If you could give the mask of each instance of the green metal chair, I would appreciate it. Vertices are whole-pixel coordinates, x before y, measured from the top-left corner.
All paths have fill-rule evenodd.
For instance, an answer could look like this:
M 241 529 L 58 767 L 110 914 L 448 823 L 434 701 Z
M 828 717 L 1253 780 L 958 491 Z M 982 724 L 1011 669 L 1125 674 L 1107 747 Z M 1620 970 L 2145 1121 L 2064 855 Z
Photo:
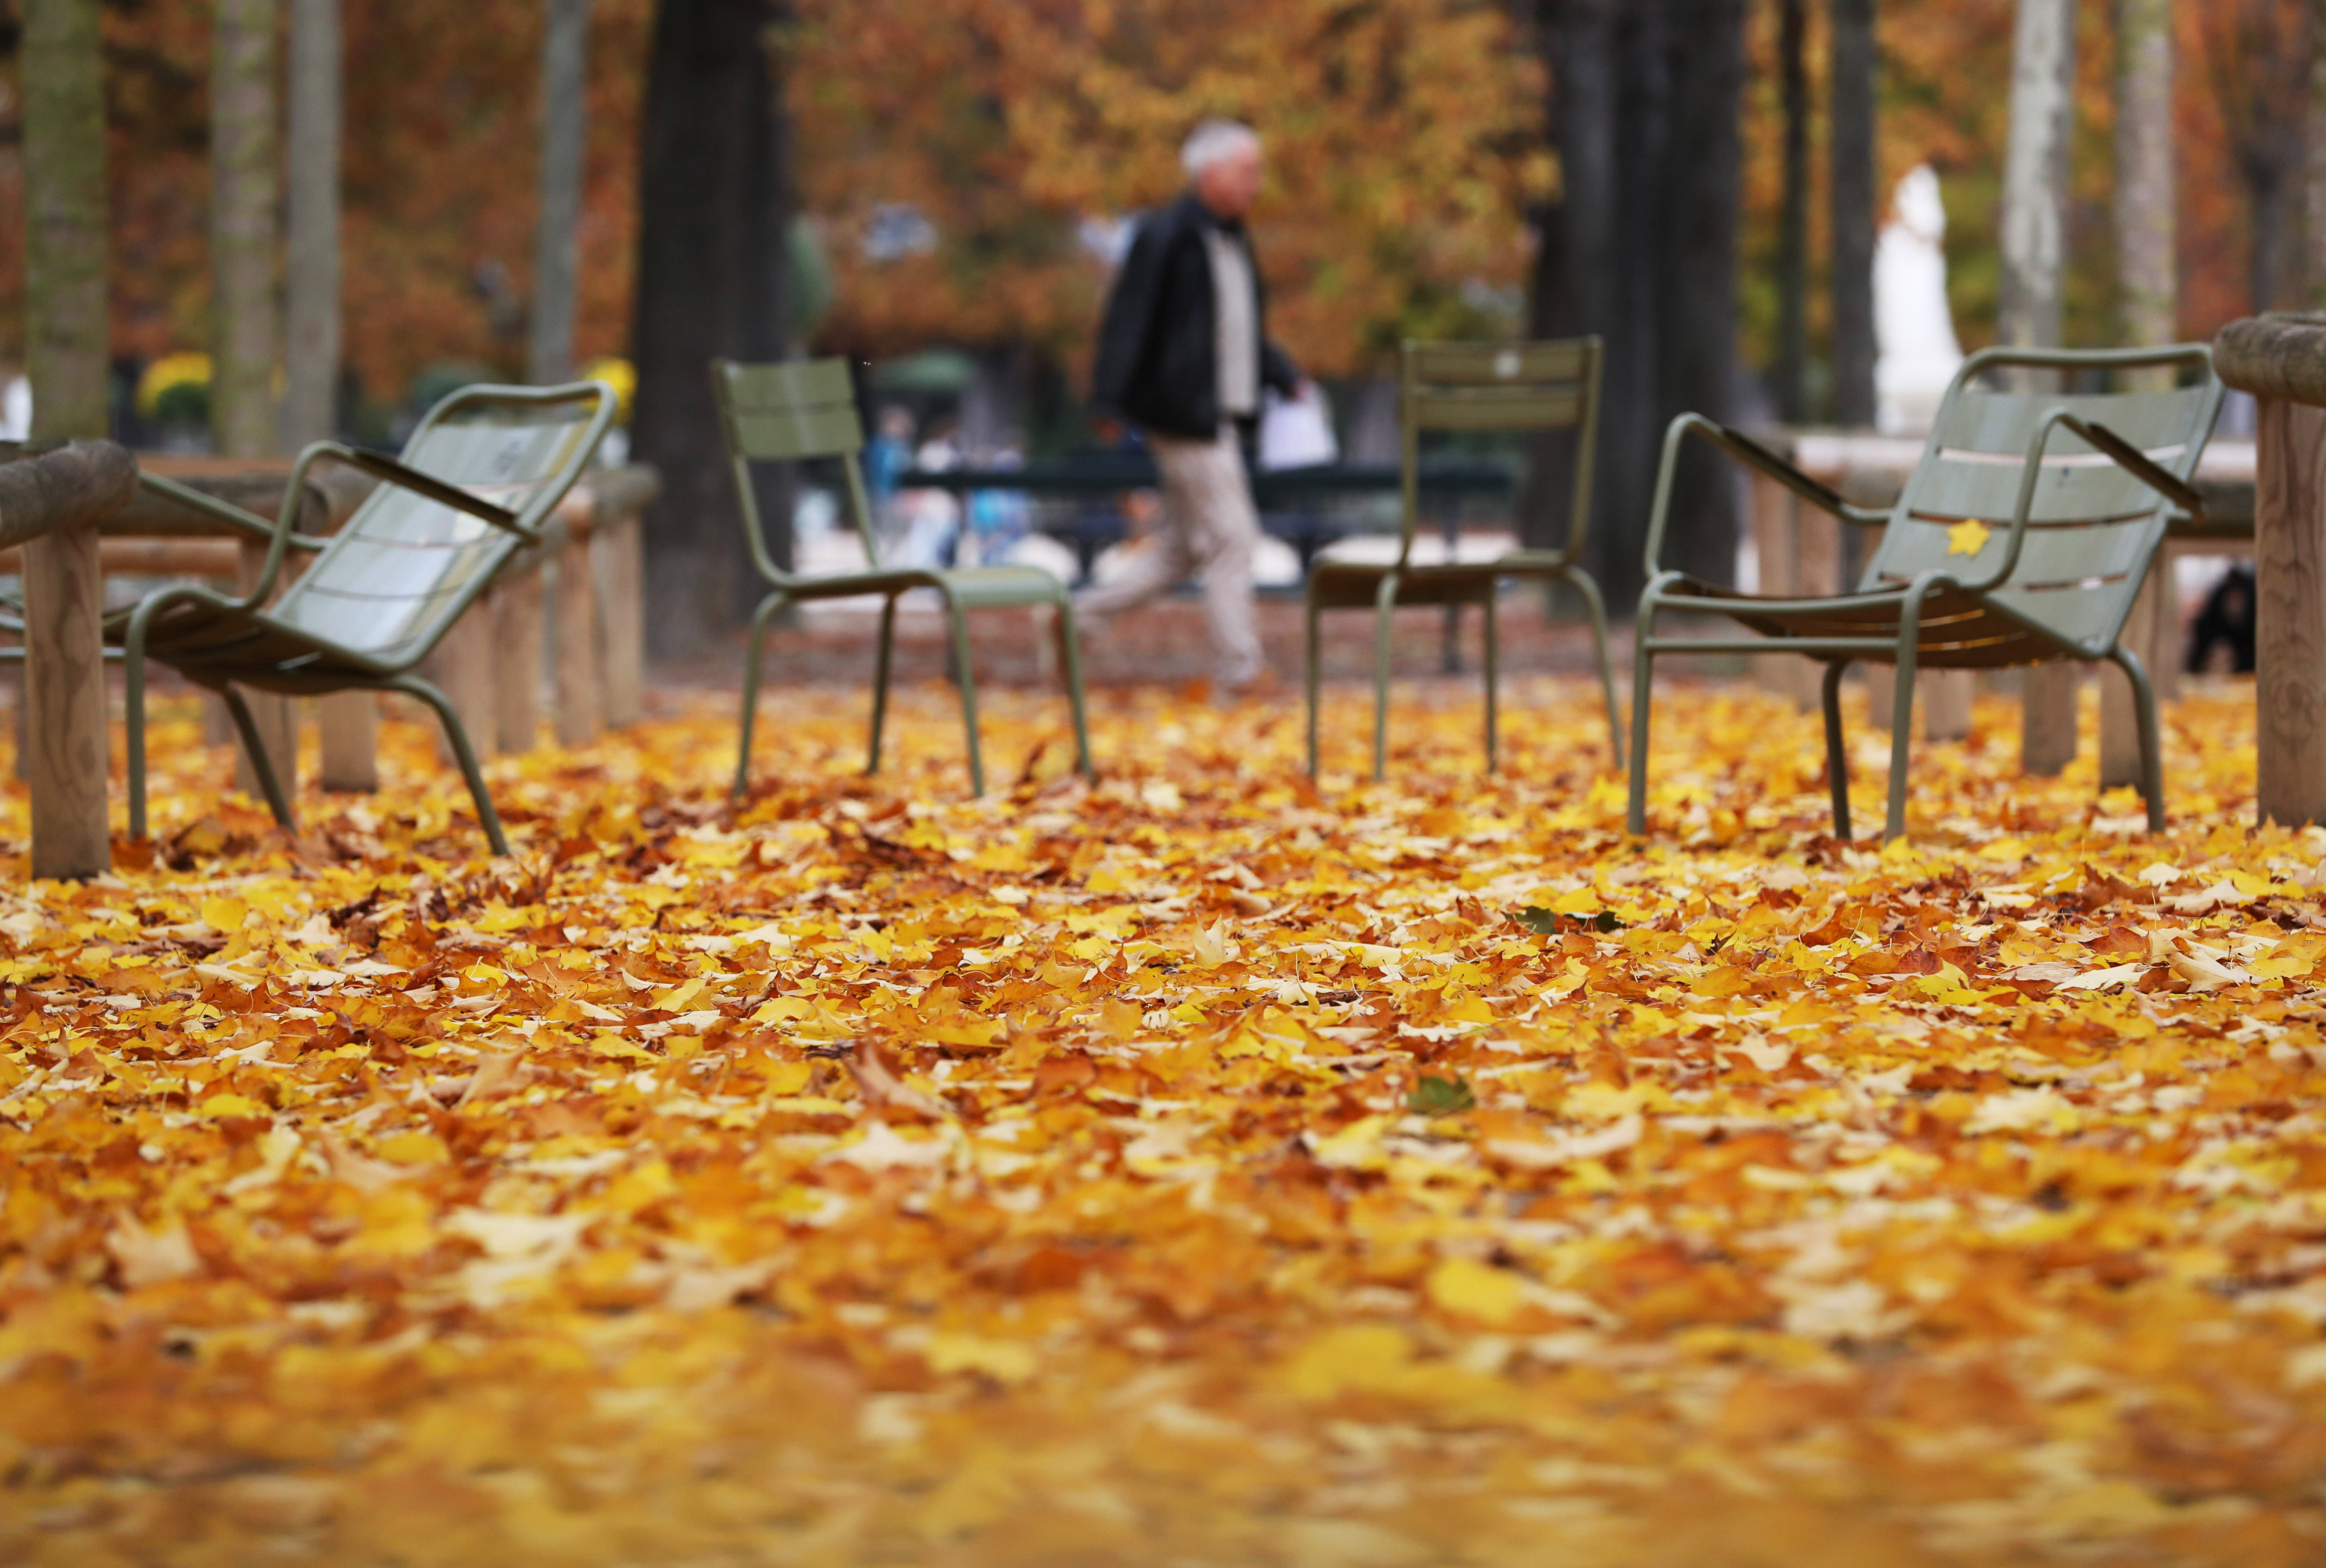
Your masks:
M 1927 445 L 1897 504 L 1886 512 L 1858 508 L 1743 434 L 1689 413 L 1668 428 L 1646 550 L 1650 580 L 1638 608 L 1628 827 L 1644 833 L 1651 663 L 1658 654 L 1800 654 L 1825 662 L 1822 692 L 1836 835 L 1851 835 L 1838 699 L 1841 676 L 1853 661 L 1895 663 L 1886 839 L 1903 835 L 1914 676 L 1918 667 L 1993 668 L 2070 660 L 2115 663 L 2132 682 L 2137 710 L 2144 792 L 2151 830 L 2164 827 L 2161 750 L 2154 693 L 2146 671 L 2118 636 L 2176 508 L 2201 520 L 2204 505 L 2191 482 L 2223 395 L 2203 344 L 2102 352 L 1987 349 L 1968 358 L 1947 393 Z M 1855 593 L 1819 598 L 1760 598 L 1714 586 L 1658 566 L 1677 459 L 1688 435 L 1697 435 L 1842 520 L 1884 530 Z M 2165 373 L 2183 382 L 2165 390 L 2057 395 L 1989 388 L 1980 378 L 1994 373 Z M 1761 635 L 1754 638 L 1701 640 L 1657 636 L 1658 619 L 1670 614 L 1725 616 Z
M 1091 764 L 1078 643 L 1067 587 L 1050 572 L 1036 567 L 1002 566 L 949 571 L 882 567 L 858 458 L 863 441 L 846 360 L 834 359 L 750 365 L 719 359 L 712 367 L 722 427 L 754 562 L 772 588 L 753 616 L 747 657 L 738 763 L 731 793 L 740 799 L 747 786 L 766 630 L 775 616 L 791 604 L 838 598 L 882 596 L 866 774 L 879 770 L 898 596 L 924 587 L 938 593 L 949 617 L 974 795 L 985 791 L 966 616 L 972 609 L 1053 606 L 1059 617 L 1059 639 L 1075 736 L 1077 769 L 1088 775 Z M 848 511 L 866 553 L 869 570 L 827 576 L 803 576 L 780 569 L 768 550 L 750 478 L 751 462 L 834 458 L 844 474 Z
M 1500 344 L 1406 341 L 1401 350 L 1402 501 L 1400 549 L 1393 561 L 1382 563 L 1321 557 L 1312 565 L 1307 587 L 1307 770 L 1317 772 L 1321 612 L 1329 609 L 1372 608 L 1376 617 L 1373 777 L 1384 773 L 1392 611 L 1397 605 L 1479 605 L 1484 614 L 1486 754 L 1490 773 L 1498 762 L 1497 690 L 1498 675 L 1497 593 L 1505 578 L 1571 581 L 1585 599 L 1594 636 L 1615 767 L 1623 766 L 1622 743 L 1602 595 L 1579 561 L 1588 529 L 1603 351 L 1600 338 Z M 1415 564 L 1410 559 L 1419 516 L 1419 452 L 1422 431 L 1577 431 L 1578 434 L 1568 539 L 1558 551 L 1519 550 L 1487 561 Z
M 161 588 L 106 625 L 107 640 L 122 647 L 126 669 L 130 834 L 146 834 L 144 661 L 156 659 L 224 698 L 276 821 L 292 827 L 292 810 L 237 687 L 302 696 L 349 690 L 395 691 L 419 699 L 439 715 L 495 854 L 510 849 L 461 719 L 443 693 L 412 672 L 518 552 L 542 543 L 542 524 L 582 473 L 617 409 L 616 393 L 601 381 L 544 388 L 472 385 L 446 397 L 428 412 L 397 459 L 321 441 L 301 451 L 274 525 L 198 491 L 149 478 L 144 482 L 242 531 L 263 530 L 270 543 L 263 570 L 247 592 L 233 598 L 193 584 Z M 307 469 L 321 460 L 350 465 L 383 481 L 328 542 L 296 534 L 293 526 Z M 308 569 L 269 605 L 287 551 L 297 546 L 320 552 Z

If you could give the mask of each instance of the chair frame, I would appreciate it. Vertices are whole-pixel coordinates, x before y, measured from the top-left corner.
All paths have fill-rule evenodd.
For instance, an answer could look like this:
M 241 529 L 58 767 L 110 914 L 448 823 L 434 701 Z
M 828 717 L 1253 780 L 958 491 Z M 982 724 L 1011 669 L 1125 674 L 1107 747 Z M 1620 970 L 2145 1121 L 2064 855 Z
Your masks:
M 2202 520 L 2206 506 L 2191 478 L 2218 414 L 2223 392 L 2204 344 L 2186 344 L 2152 349 L 2081 350 L 1985 349 L 1967 360 L 1950 385 L 1913 477 L 1893 507 L 1861 508 L 1743 433 L 1693 413 L 1680 415 L 1667 428 L 1645 550 L 1649 579 L 1637 611 L 1627 829 L 1644 835 L 1652 661 L 1661 654 L 1800 654 L 1825 663 L 1821 693 L 1835 833 L 1847 840 L 1852 832 L 1839 703 L 1840 682 L 1849 664 L 1861 660 L 1895 664 L 1885 840 L 1903 837 L 1915 675 L 1919 666 L 1974 668 L 2070 661 L 2116 663 L 2133 685 L 2148 829 L 2161 832 L 2165 823 L 2160 735 L 2153 685 L 2141 660 L 2119 641 L 2131 600 L 2102 636 L 2075 638 L 1996 596 L 2013 584 L 2030 528 L 2077 526 L 2077 520 L 2032 521 L 2054 437 L 2064 430 L 2154 493 L 2156 500 L 2143 522 L 2131 582 L 2145 578 L 2175 512 Z M 1878 551 L 1854 593 L 1769 599 L 1722 590 L 1687 591 L 1690 580 L 1660 562 L 1679 455 L 1687 438 L 1696 436 L 1838 518 L 1860 526 L 1894 527 L 1909 521 L 1919 485 L 1940 460 L 1949 416 L 1979 376 L 1994 369 L 2029 371 L 2197 371 L 2195 413 L 2183 447 L 2171 467 L 2159 463 L 2119 434 L 2061 402 L 2042 412 L 2027 439 L 2002 553 L 1986 571 L 1969 576 L 1926 567 L 1899 587 L 1882 588 Z M 1745 617 L 1842 614 L 1895 617 L 1896 632 L 1880 636 L 1757 635 L 1703 640 L 1656 636 L 1656 618 L 1666 612 Z M 2040 650 L 2034 658 L 1981 657 L 1976 645 L 1938 642 L 1945 622 L 1963 622 L 1985 615 Z
M 1384 777 L 1393 609 L 1401 604 L 1479 605 L 1483 613 L 1486 772 L 1499 766 L 1497 596 L 1503 579 L 1518 578 L 1571 582 L 1585 600 L 1602 683 L 1613 762 L 1621 770 L 1624 758 L 1603 596 L 1595 580 L 1579 563 L 1590 523 L 1605 350 L 1602 338 L 1583 338 L 1496 343 L 1404 341 L 1400 350 L 1401 507 L 1400 552 L 1389 565 L 1319 557 L 1310 566 L 1306 592 L 1306 675 L 1307 770 L 1313 778 L 1318 771 L 1322 613 L 1327 609 L 1372 608 L 1375 617 L 1373 779 Z M 1558 551 L 1516 550 L 1491 561 L 1414 564 L 1410 559 L 1420 516 L 1419 456 L 1423 429 L 1575 430 L 1577 444 L 1567 540 Z M 1507 417 L 1486 404 L 1502 382 L 1519 381 L 1527 360 L 1572 354 L 1581 362 L 1572 377 L 1545 373 L 1523 379 L 1533 384 L 1573 382 L 1577 407 L 1572 419 Z M 1442 389 L 1424 390 L 1424 367 L 1432 360 L 1484 364 L 1486 375 L 1467 366 Z M 1464 392 L 1482 399 L 1468 419 L 1429 416 L 1430 401 L 1456 402 Z
M 596 404 L 580 440 L 519 510 L 512 511 L 395 459 L 328 441 L 312 443 L 298 454 L 274 524 L 165 478 L 143 475 L 145 486 L 269 545 L 261 571 L 246 591 L 229 596 L 191 583 L 156 589 L 125 615 L 107 617 L 107 639 L 118 638 L 126 668 L 130 834 L 142 840 L 147 828 L 144 667 L 149 659 L 171 664 L 194 683 L 217 692 L 226 704 L 273 815 L 285 829 L 295 826 L 291 805 L 238 686 L 299 696 L 349 690 L 400 692 L 420 700 L 437 714 L 494 853 L 506 857 L 510 849 L 468 735 L 452 704 L 435 685 L 412 673 L 477 598 L 488 592 L 519 550 L 544 543 L 543 525 L 589 463 L 618 408 L 617 394 L 604 382 L 588 381 L 551 387 L 473 385 L 448 395 L 429 410 L 405 446 L 407 454 L 451 416 L 478 405 L 526 408 L 591 400 Z M 339 540 L 354 538 L 368 500 L 332 540 L 300 534 L 293 526 L 309 469 L 321 461 L 339 463 L 483 521 L 503 534 L 494 554 L 386 657 L 346 648 L 273 616 L 265 609 L 292 549 L 326 555 Z M 291 658 L 240 663 L 217 645 L 221 628 L 306 649 Z M 174 641 L 160 616 L 181 606 L 211 611 L 192 637 Z M 313 662 L 325 655 L 334 665 L 318 669 Z
M 770 587 L 750 620 L 736 769 L 730 797 L 740 801 L 747 790 L 768 630 L 776 617 L 794 604 L 836 598 L 881 596 L 866 775 L 879 772 L 891 672 L 898 598 L 915 589 L 934 589 L 946 608 L 974 797 L 985 794 L 985 784 L 967 619 L 970 609 L 1053 607 L 1058 618 L 1058 643 L 1073 719 L 1078 772 L 1093 775 L 1079 645 L 1069 589 L 1051 573 L 1036 568 L 992 567 L 944 570 L 882 567 L 859 457 L 863 439 L 844 359 L 750 365 L 720 357 L 711 366 L 724 441 L 740 505 L 744 531 L 755 567 Z M 751 477 L 752 462 L 835 459 L 844 474 L 847 509 L 867 558 L 868 570 L 813 578 L 784 570 L 768 549 Z M 848 386 L 844 421 L 838 402 L 810 411 L 803 399 L 786 409 L 786 450 L 771 454 L 746 450 L 738 393 L 747 376 L 780 370 L 804 387 L 813 378 L 838 378 L 830 394 Z

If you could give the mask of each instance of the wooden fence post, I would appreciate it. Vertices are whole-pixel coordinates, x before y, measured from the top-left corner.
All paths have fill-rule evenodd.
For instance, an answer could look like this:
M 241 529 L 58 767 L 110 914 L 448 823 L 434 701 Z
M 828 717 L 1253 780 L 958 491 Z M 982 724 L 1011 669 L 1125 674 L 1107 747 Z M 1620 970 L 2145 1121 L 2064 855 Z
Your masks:
M 602 688 L 600 666 L 598 590 L 591 548 L 596 531 L 579 515 L 561 520 L 565 545 L 556 555 L 555 704 L 556 738 L 561 747 L 579 747 L 595 741 L 600 727 Z
M 244 693 L 260 738 L 287 798 L 295 800 L 298 789 L 298 700 L 291 696 L 245 690 Z M 246 593 L 256 582 L 264 567 L 267 546 L 256 540 L 242 540 L 237 570 L 237 588 Z M 235 787 L 255 797 L 260 791 L 253 763 L 237 747 Z M 286 560 L 284 575 L 293 571 Z
M 0 465 L 0 544 L 22 543 L 26 626 L 24 682 L 29 751 L 25 771 L 31 800 L 31 875 L 35 877 L 84 877 L 103 874 L 109 867 L 107 709 L 101 623 L 103 595 L 97 522 L 125 505 L 135 490 L 136 462 L 124 448 L 101 441 L 80 443 L 31 459 Z
M 2256 809 L 2258 819 L 2293 826 L 2326 821 L 2326 323 L 2294 316 L 2268 316 L 2231 322 L 2215 340 L 2215 364 L 2225 383 L 2257 396 L 2256 524 L 2257 763 Z
M 544 647 L 542 567 L 537 561 L 505 579 L 492 593 L 495 647 L 495 713 L 498 749 L 516 756 L 531 750 L 538 744 Z

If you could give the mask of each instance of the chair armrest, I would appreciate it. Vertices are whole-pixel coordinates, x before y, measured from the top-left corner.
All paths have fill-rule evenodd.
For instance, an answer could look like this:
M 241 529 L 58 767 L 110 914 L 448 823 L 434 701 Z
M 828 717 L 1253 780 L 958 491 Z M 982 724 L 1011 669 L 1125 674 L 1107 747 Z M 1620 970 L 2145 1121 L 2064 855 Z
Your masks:
M 506 530 L 535 545 L 541 542 L 540 532 L 521 523 L 516 513 L 384 455 L 347 447 L 338 442 L 317 442 L 302 453 L 302 461 L 310 457 L 335 460 Z
M 244 536 L 260 542 L 271 542 L 278 526 L 244 509 L 172 479 L 141 470 L 137 481 L 142 487 L 176 505 L 182 506 L 224 524 Z M 318 552 L 328 544 L 329 539 L 301 533 L 293 529 L 286 536 L 287 547 Z
M 2201 528 L 2210 519 L 2201 494 L 2191 485 L 2164 469 L 2120 435 L 2107 427 L 2070 414 L 2061 421 L 2069 429 L 2115 460 L 2120 467 L 2175 505 Z
M 1802 472 L 1799 468 L 1745 434 L 1696 413 L 1683 413 L 1673 420 L 1667 431 L 1658 473 L 1646 552 L 1646 571 L 1651 579 L 1662 571 L 1660 556 L 1680 445 L 1684 437 L 1693 433 L 1737 460 L 1781 484 L 1798 496 L 1839 519 L 1860 525 L 1878 526 L 1888 522 L 1888 514 L 1854 506 L 1830 487 Z

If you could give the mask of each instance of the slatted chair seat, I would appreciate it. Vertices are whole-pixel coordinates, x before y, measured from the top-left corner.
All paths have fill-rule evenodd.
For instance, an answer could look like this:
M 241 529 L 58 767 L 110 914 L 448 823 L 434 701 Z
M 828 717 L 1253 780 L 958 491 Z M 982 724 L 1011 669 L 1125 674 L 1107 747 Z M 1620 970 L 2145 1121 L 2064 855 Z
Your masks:
M 1326 551 L 1313 562 L 1307 584 L 1307 759 L 1311 775 L 1317 771 L 1321 656 L 1320 614 L 1330 609 L 1372 608 L 1376 614 L 1373 775 L 1382 778 L 1385 768 L 1391 614 L 1398 606 L 1479 606 L 1484 622 L 1486 755 L 1489 772 L 1498 762 L 1497 691 L 1499 671 L 1497 602 L 1503 582 L 1512 580 L 1572 582 L 1585 601 L 1593 630 L 1615 765 L 1622 766 L 1621 734 L 1600 592 L 1578 562 L 1588 529 L 1603 345 L 1596 337 L 1569 340 L 1496 344 L 1406 342 L 1401 350 L 1400 403 L 1402 487 L 1400 548 L 1392 561 L 1352 560 Z M 1515 550 L 1489 561 L 1421 561 L 1413 558 L 1419 509 L 1419 463 L 1421 433 L 1428 431 L 1512 432 L 1574 430 L 1578 441 L 1568 537 L 1563 550 Z
M 126 673 L 131 835 L 146 833 L 144 664 L 160 661 L 224 698 L 274 816 L 291 827 L 292 809 L 239 691 L 245 688 L 295 695 L 351 690 L 395 691 L 419 699 L 439 715 L 495 853 L 509 849 L 460 717 L 441 691 L 414 673 L 458 618 L 521 552 L 542 543 L 542 526 L 585 468 L 618 405 L 611 387 L 595 381 L 549 388 L 475 385 L 453 393 L 428 412 L 396 459 L 326 441 L 301 451 L 274 524 L 167 480 L 144 481 L 176 500 L 268 540 L 268 554 L 256 582 L 238 596 L 186 584 L 160 589 L 104 625 L 107 641 L 122 648 Z M 327 543 L 295 534 L 292 524 L 309 468 L 339 461 L 383 481 Z M 270 603 L 289 550 L 315 550 L 311 566 Z
M 771 587 L 752 618 L 747 654 L 738 761 L 731 793 L 739 800 L 746 792 L 768 626 L 789 605 L 809 601 L 879 596 L 883 601 L 877 646 L 867 774 L 879 769 L 891 666 L 898 598 L 916 589 L 932 589 L 944 607 L 950 625 L 973 794 L 986 790 L 965 614 L 975 609 L 1051 607 L 1056 613 L 1080 771 L 1090 773 L 1091 763 L 1078 643 L 1068 589 L 1056 576 L 1039 568 L 1007 565 L 943 571 L 882 567 L 858 457 L 864 441 L 846 360 L 830 360 L 751 365 L 720 359 L 712 366 L 725 442 L 737 486 L 747 539 L 756 567 Z M 862 571 L 812 577 L 784 571 L 767 548 L 751 477 L 753 462 L 834 459 L 843 474 L 845 504 L 870 566 Z
M 1886 512 L 1860 509 L 1739 432 L 1684 414 L 1669 429 L 1650 526 L 1647 585 L 1639 609 L 1628 824 L 1634 834 L 1645 830 L 1646 754 L 1653 658 L 1673 653 L 1800 654 L 1826 663 L 1823 693 L 1836 833 L 1851 833 L 1838 705 L 1839 679 L 1853 661 L 1896 665 L 1887 837 L 1903 834 L 1914 672 L 1920 667 L 1991 669 L 2070 660 L 2116 663 L 2133 684 L 2140 726 L 2144 791 L 2152 830 L 2164 825 L 2162 763 L 2153 692 L 2145 668 L 2118 637 L 2176 508 L 2201 518 L 2204 504 L 2190 482 L 2219 408 L 2221 389 L 2202 344 L 2158 349 L 2084 352 L 1987 349 L 1967 361 L 1945 396 L 1926 448 L 1896 505 Z M 1678 457 L 1686 438 L 1696 435 L 1845 521 L 1883 528 L 1882 539 L 1854 593 L 1808 598 L 1744 594 L 1660 568 L 1659 557 Z M 2052 394 L 1993 388 L 1983 378 L 2061 375 L 2176 380 L 2163 389 Z M 1758 635 L 1751 641 L 1658 636 L 1659 618 L 1672 614 L 1723 616 Z

